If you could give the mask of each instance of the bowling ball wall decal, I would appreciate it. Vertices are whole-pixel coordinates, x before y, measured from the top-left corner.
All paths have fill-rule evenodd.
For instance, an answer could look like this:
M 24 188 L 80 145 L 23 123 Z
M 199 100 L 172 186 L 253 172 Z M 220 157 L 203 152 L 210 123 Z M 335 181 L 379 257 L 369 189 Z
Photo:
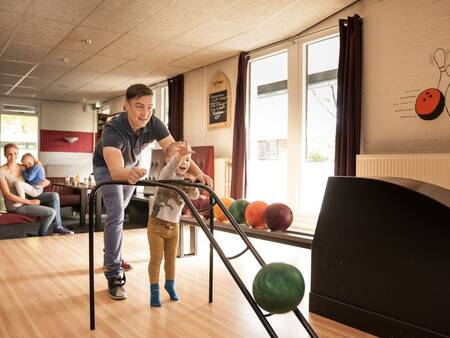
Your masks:
M 442 112 L 444 108 L 445 104 L 445 97 L 439 89 L 433 88 L 428 88 L 419 94 L 416 100 L 415 107 L 415 111 L 420 118 L 424 120 L 432 120 L 437 118 Z

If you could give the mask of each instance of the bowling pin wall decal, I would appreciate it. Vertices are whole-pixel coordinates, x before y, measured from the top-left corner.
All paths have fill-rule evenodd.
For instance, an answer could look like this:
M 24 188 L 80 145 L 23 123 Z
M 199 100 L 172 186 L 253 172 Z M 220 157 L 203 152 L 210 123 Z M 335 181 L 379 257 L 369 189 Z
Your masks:
M 439 76 L 436 88 L 429 88 L 422 91 L 417 97 L 415 105 L 415 113 L 421 118 L 425 120 L 432 120 L 438 117 L 445 110 L 450 117 L 449 109 L 450 99 L 449 95 L 450 77 L 450 65 L 447 65 L 447 53 L 441 48 L 437 48 L 433 54 L 433 60 L 439 71 Z
M 432 87 L 422 90 L 415 90 L 407 91 L 408 95 L 400 98 L 402 101 L 394 105 L 407 105 L 411 99 L 415 99 L 414 109 L 397 109 L 396 112 L 404 112 L 414 110 L 417 115 L 412 115 L 400 116 L 403 118 L 419 117 L 423 120 L 433 120 L 439 117 L 443 112 L 450 117 L 450 68 L 449 51 L 442 48 L 438 48 L 431 54 L 430 61 L 431 63 L 436 66 L 438 73 L 436 87 Z M 413 96 L 413 92 L 420 92 L 417 96 Z

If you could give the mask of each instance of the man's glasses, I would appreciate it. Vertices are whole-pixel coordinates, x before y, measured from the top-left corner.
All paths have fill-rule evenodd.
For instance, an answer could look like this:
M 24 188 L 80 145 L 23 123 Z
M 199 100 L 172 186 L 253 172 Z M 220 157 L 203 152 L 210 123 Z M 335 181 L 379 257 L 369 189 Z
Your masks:
M 135 107 L 138 111 L 143 112 L 151 112 L 153 111 L 153 107 L 152 105 L 146 106 L 142 104 L 135 104 Z

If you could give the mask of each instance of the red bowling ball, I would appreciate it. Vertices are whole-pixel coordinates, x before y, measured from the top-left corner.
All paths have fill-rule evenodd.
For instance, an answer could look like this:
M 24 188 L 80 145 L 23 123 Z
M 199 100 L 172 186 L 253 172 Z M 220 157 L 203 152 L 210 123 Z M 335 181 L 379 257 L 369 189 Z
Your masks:
M 273 231 L 280 230 L 285 230 L 289 228 L 293 221 L 293 214 L 291 209 L 286 205 L 282 203 L 273 203 L 266 208 L 264 215 L 265 222 L 269 228 Z
M 439 89 L 433 88 L 428 88 L 419 94 L 416 100 L 415 107 L 415 111 L 420 118 L 424 120 L 432 120 L 438 117 L 442 112 L 444 108 L 445 102 L 445 97 Z

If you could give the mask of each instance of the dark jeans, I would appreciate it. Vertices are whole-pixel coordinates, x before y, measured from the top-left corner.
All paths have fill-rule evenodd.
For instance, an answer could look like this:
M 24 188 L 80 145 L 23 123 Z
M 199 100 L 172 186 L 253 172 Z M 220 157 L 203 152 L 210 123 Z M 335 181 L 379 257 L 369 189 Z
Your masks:
M 59 194 L 55 192 L 45 192 L 35 198 L 41 200 L 41 205 L 36 206 L 28 205 L 23 205 L 10 211 L 17 213 L 33 216 L 38 216 L 40 220 L 40 226 L 38 234 L 39 236 L 43 236 L 47 235 L 49 227 L 53 224 L 53 229 L 58 228 L 62 226 L 61 218 L 60 213 L 60 203 Z

